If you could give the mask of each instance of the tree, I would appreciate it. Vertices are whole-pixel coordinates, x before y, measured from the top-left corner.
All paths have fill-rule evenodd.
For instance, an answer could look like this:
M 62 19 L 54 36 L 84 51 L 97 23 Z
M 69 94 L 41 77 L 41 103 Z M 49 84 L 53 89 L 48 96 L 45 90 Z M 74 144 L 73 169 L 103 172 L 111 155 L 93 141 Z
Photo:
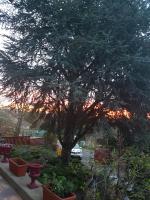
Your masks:
M 118 0 L 114 1 L 110 0 L 47 0 L 43 1 L 39 0 L 19 0 L 13 2 L 14 14 L 3 13 L 2 22 L 14 33 L 11 37 L 7 37 L 7 41 L 5 51 L 0 51 L 1 63 L 1 72 L 3 75 L 2 85 L 4 90 L 9 87 L 13 91 L 19 92 L 24 91 L 28 92 L 29 88 L 34 92 L 34 98 L 32 98 L 32 103 L 35 111 L 40 111 L 41 115 L 45 120 L 45 124 L 52 132 L 56 133 L 62 145 L 62 157 L 64 162 L 68 161 L 71 150 L 75 143 L 86 134 L 92 131 L 98 120 L 104 118 L 107 111 L 114 108 L 123 108 L 136 115 L 145 116 L 148 109 L 149 101 L 150 72 L 149 61 L 149 41 L 150 9 L 149 5 L 150 1 L 136 0 Z
M 16 126 L 14 131 L 14 135 L 17 136 L 19 136 L 21 132 L 22 124 L 26 113 L 29 113 L 31 108 L 30 103 L 28 100 L 29 100 L 29 98 L 26 92 L 21 92 L 23 93 L 17 93 L 13 94 L 14 100 L 15 101 L 11 102 L 10 106 L 11 110 L 14 110 L 17 114 L 17 121 Z M 7 92 L 10 96 L 10 92 L 7 91 Z

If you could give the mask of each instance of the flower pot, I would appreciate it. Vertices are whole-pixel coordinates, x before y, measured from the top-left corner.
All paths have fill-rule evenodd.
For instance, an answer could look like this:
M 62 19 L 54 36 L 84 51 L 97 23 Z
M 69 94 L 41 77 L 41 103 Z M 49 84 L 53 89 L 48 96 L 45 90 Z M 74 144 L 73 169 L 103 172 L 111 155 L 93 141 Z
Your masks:
M 71 193 L 69 197 L 63 198 L 60 197 L 53 192 L 49 189 L 48 185 L 44 185 L 43 188 L 43 200 L 76 200 L 76 195 L 73 193 Z
M 11 172 L 17 176 L 25 176 L 27 170 L 28 164 L 27 166 L 27 162 L 20 158 L 10 158 L 9 161 L 9 168 Z
M 40 186 L 36 184 L 36 180 L 40 175 L 40 171 L 43 166 L 41 164 L 37 163 L 31 163 L 28 165 L 28 169 L 29 175 L 31 179 L 31 183 L 27 184 L 27 185 L 30 189 L 34 189 Z
M 13 147 L 12 144 L 10 144 L 4 143 L 6 144 L 1 144 L 0 147 L 0 154 L 3 155 L 3 158 L 1 162 L 6 163 L 8 162 L 8 159 L 10 155 L 10 153 Z
M 94 160 L 99 161 L 97 162 L 103 163 L 103 164 L 107 162 L 107 160 L 109 160 L 111 156 L 110 153 L 109 149 L 103 148 L 98 148 L 100 149 L 96 149 L 94 153 Z

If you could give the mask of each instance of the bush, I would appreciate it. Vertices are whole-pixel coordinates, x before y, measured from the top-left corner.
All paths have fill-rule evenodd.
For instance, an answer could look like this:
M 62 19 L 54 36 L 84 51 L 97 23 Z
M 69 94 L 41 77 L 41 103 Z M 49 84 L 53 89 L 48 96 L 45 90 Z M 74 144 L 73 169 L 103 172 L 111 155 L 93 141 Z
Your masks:
M 27 161 L 31 162 L 38 161 L 42 163 L 45 163 L 53 157 L 55 157 L 55 153 L 50 149 L 42 146 L 37 146 L 33 147 L 29 146 L 21 146 L 19 147 L 15 147 L 11 153 L 11 157 L 18 157 L 22 158 Z
M 42 169 L 42 171 L 39 181 L 44 184 L 50 183 L 54 178 L 58 179 L 63 176 L 64 177 L 70 182 L 70 180 L 73 185 L 74 189 L 73 191 L 76 192 L 83 192 L 85 188 L 87 180 L 88 180 L 89 176 L 89 170 L 78 161 L 75 162 L 74 160 L 71 161 L 68 166 L 64 166 L 58 158 L 56 159 L 52 159 L 52 161 L 49 161 L 49 162 L 46 167 Z
M 127 182 L 125 189 L 126 187 L 126 192 L 130 200 L 144 200 L 149 199 L 150 193 L 150 155 L 142 152 L 140 152 L 134 149 L 130 149 L 132 150 L 127 151 L 125 155 L 126 160 L 127 164 L 127 169 L 126 184 Z
M 75 186 L 73 182 L 69 180 L 66 180 L 68 179 L 64 176 L 58 176 L 55 174 L 54 174 L 50 182 L 49 187 L 51 190 L 59 196 L 63 198 L 67 197 L 71 194 L 70 193 L 74 192 Z

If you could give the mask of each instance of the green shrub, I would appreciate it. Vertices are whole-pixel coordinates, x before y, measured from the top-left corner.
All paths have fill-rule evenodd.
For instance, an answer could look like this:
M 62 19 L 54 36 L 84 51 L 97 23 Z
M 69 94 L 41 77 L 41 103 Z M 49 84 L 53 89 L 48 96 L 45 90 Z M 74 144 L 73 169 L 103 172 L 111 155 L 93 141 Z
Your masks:
M 33 147 L 29 146 L 22 146 L 18 147 L 15 147 L 11 153 L 11 157 L 20 157 L 27 161 L 31 162 L 38 161 L 42 163 L 45 163 L 50 159 L 55 156 L 54 152 L 52 150 L 42 146 L 34 146 L 36 147 L 32 146 Z
M 20 146 L 22 147 L 17 147 L 12 151 L 11 156 L 14 157 L 20 157 L 24 159 L 29 162 L 40 161 L 40 162 L 45 164 L 44 168 L 42 168 L 41 173 L 41 175 L 38 180 L 42 183 L 45 184 L 50 184 L 55 185 L 55 187 L 53 186 L 54 190 L 57 194 L 61 196 L 66 195 L 69 191 L 71 192 L 75 192 L 82 193 L 86 187 L 87 181 L 89 178 L 89 170 L 78 160 L 74 159 L 73 158 L 69 164 L 64 166 L 61 161 L 60 158 L 56 157 L 54 153 L 50 149 L 43 147 L 42 147 Z
M 53 176 L 51 180 L 49 185 L 53 192 L 55 192 L 58 196 L 63 197 L 61 198 L 67 197 L 71 194 L 70 193 L 74 192 L 75 188 L 75 186 L 73 182 L 69 180 L 64 176 L 58 176 L 55 174 L 53 174 Z
M 53 181 L 53 177 L 59 177 L 63 176 L 67 178 L 67 180 L 71 181 L 73 183 L 74 187 L 74 192 L 77 191 L 84 191 L 85 186 L 89 176 L 89 170 L 78 161 L 78 162 L 71 161 L 68 166 L 64 166 L 59 159 L 52 159 L 52 163 L 51 160 L 48 165 L 44 168 L 42 170 L 41 177 L 40 175 L 39 181 L 44 184 L 50 183 L 52 179 Z
M 133 149 L 126 152 L 125 156 L 127 164 L 127 171 L 126 182 L 128 183 L 126 189 L 128 190 L 126 190 L 128 197 L 132 200 L 144 200 L 149 199 L 150 193 L 150 158 L 149 154 L 142 153 Z

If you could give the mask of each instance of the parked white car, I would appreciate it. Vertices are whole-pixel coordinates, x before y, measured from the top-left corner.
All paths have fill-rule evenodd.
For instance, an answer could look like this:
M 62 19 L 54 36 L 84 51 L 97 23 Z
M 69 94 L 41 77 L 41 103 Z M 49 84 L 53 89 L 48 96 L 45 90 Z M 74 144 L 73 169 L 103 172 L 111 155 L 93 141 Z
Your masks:
M 78 157 L 82 158 L 83 154 L 82 151 L 82 147 L 79 146 L 79 144 L 76 144 L 71 151 L 71 156 Z

